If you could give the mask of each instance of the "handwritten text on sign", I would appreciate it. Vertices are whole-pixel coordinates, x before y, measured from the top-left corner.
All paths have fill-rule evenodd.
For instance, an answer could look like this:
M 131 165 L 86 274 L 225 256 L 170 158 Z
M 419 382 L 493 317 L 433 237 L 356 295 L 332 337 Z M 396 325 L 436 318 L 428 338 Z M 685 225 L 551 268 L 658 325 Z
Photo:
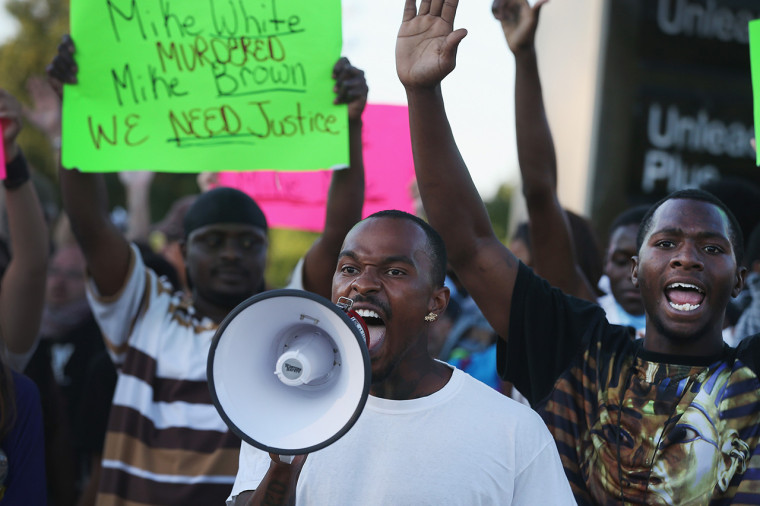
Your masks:
M 760 167 L 760 143 L 757 139 L 760 131 L 760 19 L 754 20 L 749 23 L 751 77 L 753 89 L 754 109 L 754 117 L 756 144 L 756 165 Z
M 415 178 L 407 107 L 368 103 L 363 114 L 363 156 L 366 182 L 363 212 L 363 218 L 380 210 L 395 209 L 416 213 L 412 187 Z M 318 171 L 300 174 L 265 171 L 243 173 L 239 172 L 222 172 L 217 175 L 219 185 L 237 188 L 249 194 L 260 205 L 266 216 L 270 227 L 322 232 L 324 228 L 328 191 L 332 175 L 332 171 Z
M 167 172 L 186 172 L 265 169 L 286 170 L 313 170 L 348 164 L 347 115 L 345 106 L 334 106 L 332 67 L 341 54 L 340 2 L 336 0 L 147 0 L 73 0 L 71 16 L 72 37 L 76 45 L 79 84 L 66 87 L 64 105 L 63 166 L 98 172 L 144 169 Z

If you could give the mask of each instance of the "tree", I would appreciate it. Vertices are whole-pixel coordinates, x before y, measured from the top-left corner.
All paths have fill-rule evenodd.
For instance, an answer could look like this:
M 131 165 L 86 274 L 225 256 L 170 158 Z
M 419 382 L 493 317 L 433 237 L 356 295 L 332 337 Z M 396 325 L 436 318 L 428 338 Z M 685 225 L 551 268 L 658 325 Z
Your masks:
M 492 226 L 497 235 L 502 242 L 507 244 L 508 240 L 510 211 L 512 203 L 512 195 L 515 188 L 505 183 L 500 185 L 496 193 L 492 198 L 485 202 L 485 206 L 490 218 Z
M 31 77 L 44 77 L 44 69 L 51 59 L 63 34 L 68 31 L 69 19 L 69 0 L 7 0 L 6 9 L 20 23 L 20 29 L 15 37 L 0 46 L 0 86 L 10 91 L 27 107 L 32 106 L 27 86 Z M 54 178 L 55 168 L 54 152 L 44 134 L 27 122 L 20 137 L 19 142 L 33 167 L 50 178 Z

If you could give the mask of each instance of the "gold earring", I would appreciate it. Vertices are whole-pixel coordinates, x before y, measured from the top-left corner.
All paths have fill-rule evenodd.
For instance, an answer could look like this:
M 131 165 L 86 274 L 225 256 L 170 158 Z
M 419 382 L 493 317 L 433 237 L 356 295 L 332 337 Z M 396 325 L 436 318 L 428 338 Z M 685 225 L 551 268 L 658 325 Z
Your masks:
M 436 320 L 438 316 L 437 314 L 431 311 L 429 314 L 424 317 L 425 321 L 430 322 L 432 322 Z

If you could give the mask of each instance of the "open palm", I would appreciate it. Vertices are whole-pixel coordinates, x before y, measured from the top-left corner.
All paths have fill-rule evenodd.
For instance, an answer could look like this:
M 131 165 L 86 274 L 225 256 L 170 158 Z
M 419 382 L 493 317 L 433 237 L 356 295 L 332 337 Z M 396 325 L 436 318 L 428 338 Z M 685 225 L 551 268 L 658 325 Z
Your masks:
M 429 87 L 437 85 L 442 79 L 454 69 L 456 61 L 456 48 L 466 34 L 466 30 L 462 29 L 454 31 L 453 24 L 457 1 L 432 0 L 422 1 L 418 13 L 414 0 L 407 0 L 404 13 L 404 18 L 398 34 L 396 49 L 396 62 L 398 76 L 404 86 L 411 87 Z

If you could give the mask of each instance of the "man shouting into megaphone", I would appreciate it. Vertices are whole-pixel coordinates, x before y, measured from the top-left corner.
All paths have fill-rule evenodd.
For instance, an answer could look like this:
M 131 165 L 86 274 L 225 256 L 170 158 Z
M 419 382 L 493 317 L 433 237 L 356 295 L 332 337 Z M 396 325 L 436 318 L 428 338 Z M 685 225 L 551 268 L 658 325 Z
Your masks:
M 444 284 L 447 263 L 445 247 L 439 234 L 423 220 L 401 211 L 381 211 L 358 223 L 346 236 L 333 278 L 332 302 L 344 297 L 354 300 L 353 307 L 368 325 L 372 381 L 369 399 L 352 429 L 331 445 L 307 455 L 296 455 L 291 464 L 243 442 L 238 473 L 228 504 L 238 506 L 265 504 L 361 505 L 420 504 L 470 506 L 474 504 L 575 504 L 553 440 L 536 412 L 512 400 L 461 371 L 430 357 L 427 344 L 430 328 L 447 307 L 449 290 Z

